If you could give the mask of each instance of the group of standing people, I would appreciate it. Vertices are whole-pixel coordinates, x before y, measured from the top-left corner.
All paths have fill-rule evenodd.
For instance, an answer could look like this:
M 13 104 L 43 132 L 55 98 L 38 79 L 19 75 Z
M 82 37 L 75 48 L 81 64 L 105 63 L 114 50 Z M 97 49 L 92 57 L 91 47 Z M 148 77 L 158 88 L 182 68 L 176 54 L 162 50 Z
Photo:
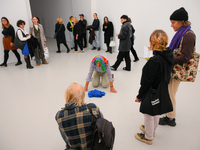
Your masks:
M 173 65 L 188 63 L 195 51 L 195 45 L 196 37 L 194 33 L 191 29 L 190 23 L 188 20 L 188 12 L 182 7 L 172 13 L 170 17 L 171 25 L 176 33 L 171 42 L 169 47 L 167 47 L 168 41 L 168 35 L 162 30 L 156 30 L 151 34 L 149 39 L 150 45 L 149 49 L 153 51 L 153 57 L 151 57 L 143 67 L 139 91 L 135 101 L 142 104 L 140 106 L 140 111 L 144 116 L 144 123 L 139 127 L 144 133 L 136 133 L 135 138 L 142 142 L 152 145 L 158 125 L 163 125 L 176 126 L 175 118 L 176 116 L 176 101 L 175 96 L 179 85 L 182 80 L 179 78 L 171 76 L 172 71 L 175 66 Z M 99 82 L 99 77 L 102 76 L 102 86 L 107 88 L 110 80 L 110 91 L 115 93 L 117 92 L 113 87 L 113 78 L 110 69 L 116 69 L 124 57 L 127 65 L 124 70 L 128 69 L 130 61 L 128 52 L 132 44 L 130 39 L 133 32 L 127 15 L 123 15 L 121 18 L 122 27 L 120 33 L 116 35 L 120 38 L 119 53 L 115 65 L 109 68 L 109 61 L 104 57 L 100 55 L 93 58 L 90 65 L 90 69 L 86 81 L 85 87 L 75 83 L 70 84 L 65 93 L 66 99 L 66 104 L 63 110 L 58 111 L 55 118 L 59 126 L 60 132 L 66 144 L 66 149 L 91 149 L 92 133 L 92 129 L 90 125 L 92 122 L 92 116 L 93 114 L 97 118 L 103 117 L 103 116 L 99 109 L 95 104 L 91 104 L 86 105 L 84 101 L 85 93 L 88 89 L 88 85 L 91 80 L 94 87 L 98 86 Z M 160 99 L 152 99 L 148 91 L 155 93 L 158 90 L 160 86 L 165 87 L 164 94 L 168 98 Z M 167 117 L 159 118 L 162 113 L 167 113 Z M 92 106 L 92 115 L 88 109 L 88 105 Z M 180 53 L 177 57 L 174 52 L 180 49 Z M 181 70 L 184 75 L 186 69 Z M 73 121 L 78 120 L 76 123 Z M 172 72 L 176 74 L 176 71 Z M 93 78 L 91 77 L 93 72 Z
M 86 30 L 87 21 L 84 19 L 84 15 L 82 14 L 80 14 L 80 20 L 78 21 L 79 20 L 75 17 L 71 16 L 69 17 L 69 21 L 67 25 L 67 28 L 69 32 L 70 40 L 70 45 L 71 49 L 74 49 L 74 53 L 78 53 L 78 47 L 77 47 L 78 45 L 81 50 L 80 52 L 84 52 L 83 48 L 85 48 L 87 47 Z M 57 44 L 57 49 L 58 47 L 57 53 L 61 53 L 60 48 L 60 44 L 63 43 L 67 49 L 67 53 L 71 52 L 66 42 L 65 33 L 65 27 L 63 23 L 62 18 L 58 17 L 57 20 L 57 22 L 55 26 L 55 33 L 57 34 L 56 38 Z
M 22 51 L 26 64 L 27 69 L 31 69 L 34 68 L 31 64 L 31 63 L 29 55 L 30 53 L 31 57 L 35 56 L 36 64 L 38 66 L 40 66 L 42 59 L 42 64 L 48 64 L 48 63 L 45 58 L 44 53 L 44 47 L 46 44 L 46 40 L 44 32 L 43 27 L 39 22 L 39 18 L 35 16 L 33 17 L 32 18 L 32 23 L 33 23 L 30 27 L 29 33 L 24 29 L 25 25 L 25 21 L 21 20 L 17 20 L 17 25 L 19 28 L 16 33 L 16 38 L 15 35 L 15 31 L 13 27 L 9 22 L 9 21 L 6 17 L 2 17 L 1 19 L 3 31 L 2 32 L 3 36 L 4 35 L 3 39 L 4 53 L 4 61 L 0 66 L 8 67 L 7 66 L 7 61 L 9 57 L 9 51 L 12 50 L 12 51 L 15 55 L 16 56 L 18 61 L 15 65 L 17 66 L 22 64 L 20 56 L 16 49 L 20 48 Z

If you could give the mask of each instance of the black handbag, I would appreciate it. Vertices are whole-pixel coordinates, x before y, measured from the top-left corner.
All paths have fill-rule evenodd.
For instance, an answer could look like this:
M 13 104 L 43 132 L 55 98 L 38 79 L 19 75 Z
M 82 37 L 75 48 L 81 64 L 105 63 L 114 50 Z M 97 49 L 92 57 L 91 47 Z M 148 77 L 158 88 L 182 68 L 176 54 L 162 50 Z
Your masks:
M 159 115 L 173 111 L 173 108 L 169 94 L 168 87 L 168 83 L 169 82 L 165 81 L 164 74 L 165 76 L 164 70 L 166 69 L 162 69 L 162 74 L 161 81 L 157 89 L 153 89 L 151 86 L 147 91 L 146 94 L 142 97 L 141 102 L 140 108 L 140 112 L 144 114 L 148 114 L 152 116 Z M 164 67 L 164 63 L 160 61 L 162 66 Z M 160 58 L 159 60 L 161 60 Z
M 15 36 L 14 46 L 22 50 L 23 50 L 24 46 L 25 46 L 27 41 L 21 41 L 18 36 L 17 31 L 16 33 L 16 38 Z M 26 35 L 21 31 L 23 36 L 26 37 Z M 20 30 L 20 29 L 19 28 L 19 30 Z

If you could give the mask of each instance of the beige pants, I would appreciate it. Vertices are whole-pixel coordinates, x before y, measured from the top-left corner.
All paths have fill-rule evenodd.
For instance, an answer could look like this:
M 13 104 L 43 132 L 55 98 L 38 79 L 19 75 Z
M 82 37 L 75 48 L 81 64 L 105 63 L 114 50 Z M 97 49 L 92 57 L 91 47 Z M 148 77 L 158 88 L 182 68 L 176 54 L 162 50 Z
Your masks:
M 110 84 L 108 80 L 108 76 L 106 72 L 102 73 L 100 73 L 95 70 L 94 69 L 92 83 L 93 87 L 97 87 L 99 84 L 100 80 L 100 76 L 102 76 L 102 86 L 103 88 L 107 88 L 109 85 Z
M 144 119 L 145 133 L 145 138 L 149 140 L 153 140 L 153 136 L 155 132 L 159 122 L 160 115 L 153 116 L 146 114 L 144 114 Z
M 176 101 L 175 97 L 180 83 L 180 81 L 176 80 L 171 78 L 170 81 L 170 82 L 168 86 L 169 93 L 173 107 L 173 111 L 168 113 L 167 112 L 167 117 L 171 118 L 175 118 L 176 116 Z

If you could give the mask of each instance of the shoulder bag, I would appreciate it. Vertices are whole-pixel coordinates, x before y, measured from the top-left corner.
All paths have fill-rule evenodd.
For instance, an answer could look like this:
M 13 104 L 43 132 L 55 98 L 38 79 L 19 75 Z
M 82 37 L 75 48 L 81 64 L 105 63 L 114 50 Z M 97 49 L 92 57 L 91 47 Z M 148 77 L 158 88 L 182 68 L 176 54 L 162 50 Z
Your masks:
M 59 29 L 54 35 L 54 39 L 56 39 L 57 35 L 57 34 L 60 30 L 63 24 L 62 23 Z
M 15 36 L 14 46 L 22 50 L 23 50 L 24 46 L 25 46 L 27 41 L 21 41 L 18 36 L 17 31 L 16 33 L 16 38 Z M 21 31 L 23 36 L 26 37 L 26 35 L 19 29 L 17 29 Z
M 190 82 L 194 82 L 196 77 L 198 68 L 200 55 L 194 50 L 196 50 L 194 46 L 194 49 L 191 57 L 188 63 L 185 63 L 181 65 L 179 64 L 175 64 L 171 74 L 171 77 L 177 80 L 182 81 Z M 182 50 L 182 45 L 183 37 L 182 37 L 179 48 L 175 49 L 173 52 L 174 56 L 176 57 L 181 55 L 182 53 L 181 48 Z M 194 34 L 192 31 L 187 31 L 190 32 Z

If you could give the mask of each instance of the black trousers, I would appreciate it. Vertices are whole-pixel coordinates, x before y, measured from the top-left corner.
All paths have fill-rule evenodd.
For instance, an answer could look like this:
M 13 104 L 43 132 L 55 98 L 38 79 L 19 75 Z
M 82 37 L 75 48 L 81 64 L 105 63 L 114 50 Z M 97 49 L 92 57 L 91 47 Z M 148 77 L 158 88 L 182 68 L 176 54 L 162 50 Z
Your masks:
M 85 48 L 86 46 L 87 48 L 87 44 L 86 33 L 82 33 L 80 39 L 80 41 L 83 47 L 83 44 Z M 84 43 L 83 42 L 84 40 Z
M 139 59 L 135 50 L 133 47 L 133 44 L 131 47 L 131 51 L 133 55 L 135 60 L 138 60 Z
M 126 67 L 125 67 L 127 70 L 131 70 L 131 63 L 130 58 L 129 51 L 127 52 L 119 52 L 117 58 L 117 59 L 115 63 L 112 67 L 116 69 L 116 71 L 119 65 L 120 65 L 123 60 L 124 57 L 125 59 Z
M 2 63 L 7 64 L 7 61 L 9 57 L 9 54 L 10 50 L 4 50 L 4 62 Z M 21 63 L 21 59 L 19 54 L 17 50 L 11 50 L 15 55 L 19 63 L 20 61 Z
M 80 41 L 81 41 L 79 37 L 76 41 L 76 36 L 74 36 L 74 41 L 75 47 L 75 51 L 78 51 L 77 46 L 77 44 L 82 51 L 83 49 L 83 47 Z
M 67 44 L 65 43 L 61 43 L 63 44 L 64 44 L 64 45 L 67 49 L 67 51 L 71 51 L 70 50 Z M 60 50 L 60 44 L 62 44 L 57 42 L 57 47 L 59 52 Z

